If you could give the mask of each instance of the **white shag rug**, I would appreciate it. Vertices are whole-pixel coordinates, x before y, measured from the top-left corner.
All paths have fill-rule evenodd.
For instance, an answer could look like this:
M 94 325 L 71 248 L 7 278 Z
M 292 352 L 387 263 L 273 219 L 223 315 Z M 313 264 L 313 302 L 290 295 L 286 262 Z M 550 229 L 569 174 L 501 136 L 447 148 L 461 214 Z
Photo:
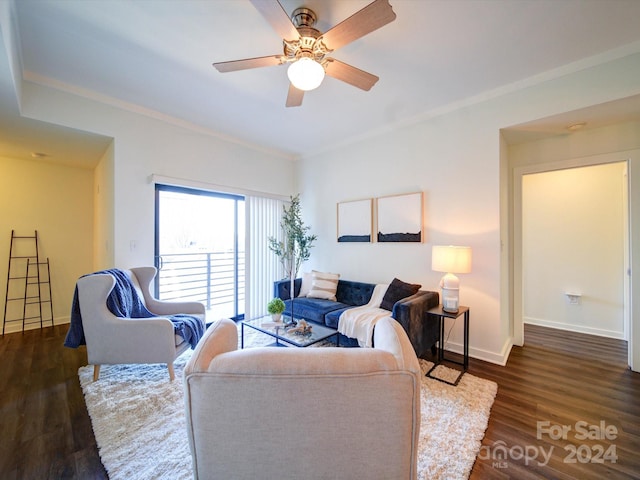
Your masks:
M 79 368 L 79 377 L 102 461 L 111 479 L 136 480 L 165 479 L 176 480 L 192 478 L 191 456 L 187 438 L 184 410 L 182 376 L 184 366 L 192 353 L 190 349 L 175 361 L 176 379 L 169 383 L 167 367 L 162 365 L 105 365 L 101 369 L 99 382 L 92 382 L 93 366 Z M 465 374 L 456 387 L 423 376 L 421 396 L 422 419 L 419 447 L 418 469 L 420 480 L 443 480 L 468 479 L 487 427 L 491 408 L 497 391 L 496 383 Z M 456 373 L 440 365 L 435 374 L 441 378 Z M 422 369 L 425 374 L 432 364 L 420 359 Z

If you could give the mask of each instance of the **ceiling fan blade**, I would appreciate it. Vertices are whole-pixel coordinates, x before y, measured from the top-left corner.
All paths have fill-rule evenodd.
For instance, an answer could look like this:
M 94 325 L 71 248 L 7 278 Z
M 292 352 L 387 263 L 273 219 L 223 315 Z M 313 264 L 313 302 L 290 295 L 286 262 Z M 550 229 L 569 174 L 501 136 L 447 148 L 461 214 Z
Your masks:
M 292 107 L 301 106 L 304 95 L 304 91 L 296 88 L 291 84 L 290 84 L 287 98 L 286 103 L 286 107 Z
M 379 79 L 379 77 L 332 58 L 326 58 L 327 62 L 325 66 L 325 71 L 327 75 L 347 83 L 363 90 L 368 91 L 372 88 Z
M 265 67 L 278 65 L 282 63 L 284 58 L 282 55 L 273 55 L 275 56 L 258 57 L 232 61 L 212 63 L 213 65 L 218 71 L 223 73 L 247 69 Z
M 300 36 L 295 26 L 282 6 L 277 0 L 251 0 L 251 2 L 283 40 L 293 41 L 298 39 Z
M 325 44 L 330 50 L 334 50 L 370 33 L 395 20 L 396 16 L 388 0 L 376 0 L 370 4 L 343 21 L 322 35 L 323 40 Z

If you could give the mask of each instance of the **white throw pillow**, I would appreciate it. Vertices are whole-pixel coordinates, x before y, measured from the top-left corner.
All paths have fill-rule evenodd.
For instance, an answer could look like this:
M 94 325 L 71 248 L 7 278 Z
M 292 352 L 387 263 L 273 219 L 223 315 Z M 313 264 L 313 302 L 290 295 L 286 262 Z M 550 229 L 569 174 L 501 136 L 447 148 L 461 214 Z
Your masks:
M 337 288 L 340 275 L 331 273 L 319 272 L 314 270 L 312 273 L 312 285 L 311 290 L 306 297 L 324 299 L 335 301 Z
M 304 272 L 302 276 L 301 288 L 299 292 L 298 297 L 307 297 L 312 288 L 313 279 L 312 272 Z

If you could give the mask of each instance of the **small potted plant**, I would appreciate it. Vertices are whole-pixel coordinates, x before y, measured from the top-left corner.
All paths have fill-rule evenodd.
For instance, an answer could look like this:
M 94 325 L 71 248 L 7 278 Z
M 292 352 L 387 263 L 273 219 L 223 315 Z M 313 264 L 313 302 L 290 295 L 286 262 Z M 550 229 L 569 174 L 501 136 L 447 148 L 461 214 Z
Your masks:
M 282 313 L 285 309 L 285 305 L 284 301 L 280 298 L 276 297 L 271 300 L 267 305 L 267 310 L 269 314 L 271 314 L 272 319 L 277 322 L 280 321 Z

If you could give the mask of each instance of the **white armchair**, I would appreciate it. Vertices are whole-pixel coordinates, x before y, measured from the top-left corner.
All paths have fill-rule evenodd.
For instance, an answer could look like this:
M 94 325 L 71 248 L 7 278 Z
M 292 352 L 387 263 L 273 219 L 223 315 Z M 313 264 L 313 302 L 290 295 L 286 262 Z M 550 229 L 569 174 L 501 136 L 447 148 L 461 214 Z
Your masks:
M 196 302 L 166 302 L 155 299 L 150 292 L 150 285 L 157 272 L 156 267 L 139 267 L 124 271 L 129 277 L 139 296 L 148 310 L 157 316 L 149 318 L 120 318 L 111 313 L 107 306 L 107 298 L 116 284 L 115 278 L 109 274 L 94 274 L 80 278 L 77 282 L 78 301 L 87 348 L 88 362 L 94 365 L 94 381 L 99 378 L 100 366 L 104 364 L 149 363 L 167 363 L 170 379 L 175 379 L 173 364 L 176 357 L 186 350 L 190 345 L 183 337 L 174 333 L 174 325 L 167 315 L 186 314 L 199 318 L 204 325 L 205 317 L 205 309 L 203 304 Z
M 237 351 L 237 326 L 230 320 L 220 320 L 210 326 L 185 367 L 184 381 L 187 427 L 195 479 L 270 479 L 294 478 L 317 479 L 398 479 L 409 480 L 417 478 L 417 453 L 420 422 L 420 398 L 421 378 L 420 367 L 413 348 L 402 326 L 388 316 L 377 322 L 374 333 L 375 348 L 251 348 Z

